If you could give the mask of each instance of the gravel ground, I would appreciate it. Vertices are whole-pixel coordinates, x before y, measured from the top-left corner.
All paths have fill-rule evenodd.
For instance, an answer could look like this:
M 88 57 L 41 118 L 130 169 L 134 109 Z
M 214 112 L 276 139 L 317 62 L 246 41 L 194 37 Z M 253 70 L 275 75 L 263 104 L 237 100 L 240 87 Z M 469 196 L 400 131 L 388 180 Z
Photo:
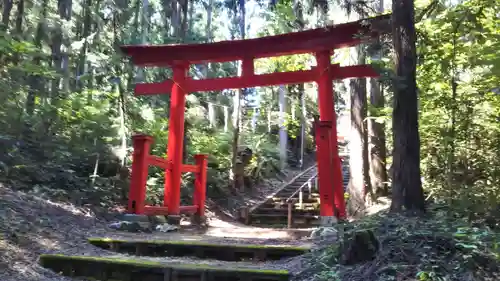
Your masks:
M 125 233 L 112 230 L 106 227 L 110 221 L 97 217 L 88 210 L 71 205 L 48 201 L 32 195 L 14 191 L 0 184 L 0 281 L 47 281 L 51 280 L 60 281 L 73 279 L 60 276 L 38 265 L 38 258 L 40 254 L 52 253 L 106 257 L 117 257 L 130 258 L 130 256 L 115 253 L 90 245 L 86 239 L 90 237 L 101 237 L 135 239 L 193 240 L 208 241 L 214 243 L 239 243 L 267 245 L 309 245 L 308 241 L 297 239 L 286 231 L 250 227 L 222 220 L 212 216 L 209 223 L 212 227 L 208 229 L 204 235 L 189 235 L 185 233 Z M 182 257 L 133 257 L 143 260 L 151 260 L 173 264 L 199 263 L 214 265 L 251 268 L 286 269 L 295 272 L 300 269 L 301 257 L 277 261 L 256 263 L 246 262 L 229 262 Z M 239 201 L 241 205 L 260 200 L 273 191 L 283 181 L 276 181 L 266 188 L 258 189 L 252 194 L 252 200 L 246 200 L 243 195 Z M 293 178 L 299 171 L 288 173 L 287 178 Z

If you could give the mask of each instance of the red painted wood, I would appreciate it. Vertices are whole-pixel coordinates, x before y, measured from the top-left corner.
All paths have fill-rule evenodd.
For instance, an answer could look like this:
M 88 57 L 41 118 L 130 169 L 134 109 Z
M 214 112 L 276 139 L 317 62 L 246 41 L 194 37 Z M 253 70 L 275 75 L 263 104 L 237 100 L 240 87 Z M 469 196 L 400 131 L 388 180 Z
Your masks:
M 319 190 L 321 203 L 320 206 L 320 216 L 334 216 L 334 198 L 333 196 L 334 180 L 332 173 L 333 168 L 331 160 L 332 156 L 332 151 L 330 138 L 332 133 L 331 130 L 332 123 L 335 123 L 335 118 L 333 94 L 332 69 L 330 58 L 331 53 L 328 51 L 324 51 L 315 54 L 317 63 L 317 67 L 320 71 L 317 79 L 318 89 L 318 102 L 320 118 L 320 124 L 316 126 L 317 132 L 317 148 L 319 183 Z
M 169 169 L 171 166 L 168 160 L 167 159 L 152 155 L 148 156 L 148 164 L 152 166 L 155 166 L 161 168 L 165 170 Z M 182 164 L 181 172 L 189 172 L 198 173 L 200 168 L 196 165 L 192 165 Z
M 146 195 L 146 185 L 148 174 L 148 158 L 150 151 L 150 147 L 153 142 L 153 137 L 146 135 L 138 134 L 133 136 L 133 157 L 131 179 L 130 187 L 129 191 L 128 210 L 129 213 L 139 214 L 143 214 Z
M 197 212 L 199 208 L 199 206 L 195 205 L 191 205 L 189 206 L 180 206 L 179 209 L 181 214 L 193 214 Z
M 325 149 L 321 153 L 323 158 L 328 156 L 329 160 L 322 160 L 329 165 L 329 171 L 327 178 L 331 188 L 325 189 L 320 189 L 320 198 L 325 197 L 329 201 L 325 204 L 321 203 L 320 209 L 320 213 L 323 212 L 322 216 L 332 216 L 337 215 L 341 218 L 345 218 L 345 206 L 343 194 L 343 189 L 342 172 L 340 164 L 340 159 L 338 153 L 338 147 L 336 122 L 336 116 L 334 108 L 333 87 L 332 77 L 340 77 L 342 68 L 337 65 L 331 65 L 330 52 L 325 51 L 316 53 L 317 67 L 320 71 L 320 75 L 317 81 L 318 86 L 320 121 L 331 122 L 329 131 L 328 144 L 324 144 Z M 342 192 L 342 198 L 338 198 L 339 191 Z M 354 74 L 357 69 L 350 68 Z
M 197 80 L 191 79 L 187 79 L 186 84 L 186 92 L 219 91 L 225 89 L 234 89 L 275 85 L 290 84 L 297 84 L 311 82 L 315 81 L 316 77 L 316 69 L 290 72 L 282 72 L 267 74 L 254 75 L 239 77 L 234 77 L 207 79 Z M 339 67 L 337 63 L 331 66 L 339 70 L 332 73 L 332 79 L 337 80 L 355 77 L 378 77 L 378 73 L 369 65 L 360 65 Z M 173 81 L 169 79 L 158 83 L 138 83 L 135 87 L 135 95 L 146 95 L 169 94 L 173 84 Z M 253 71 L 252 68 L 246 71 Z
M 184 86 L 186 79 L 188 67 L 187 65 L 176 65 L 173 69 L 173 80 L 177 82 L 172 85 L 172 93 L 170 101 L 170 109 L 169 128 L 167 154 L 167 161 L 171 164 L 170 169 L 166 169 L 164 196 L 164 205 L 168 206 L 170 216 L 171 215 L 179 215 L 180 199 L 180 191 L 183 155 L 184 120 L 184 112 L 187 92 Z
M 254 69 L 254 62 L 253 58 L 246 58 L 242 60 L 242 76 L 248 76 L 253 75 L 255 74 Z
M 318 179 L 320 198 L 320 216 L 335 216 L 333 189 L 334 187 L 332 173 L 331 174 L 332 169 L 330 153 L 329 154 L 331 141 L 330 143 L 332 121 L 316 121 L 315 130 L 316 143 L 317 153 L 316 152 L 318 171 Z
M 197 214 L 200 217 L 204 217 L 205 213 L 206 188 L 207 182 L 208 155 L 204 154 L 196 154 L 195 157 L 196 164 L 199 168 L 200 172 L 196 174 L 195 181 L 195 188 L 193 196 L 193 204 L 199 206 Z
M 237 77 L 218 78 L 198 80 L 190 79 L 186 80 L 186 92 L 190 93 L 194 92 L 213 91 L 228 89 L 236 89 L 243 88 L 264 86 L 284 84 L 294 84 L 314 81 L 315 73 L 311 70 L 304 70 L 306 71 L 285 72 Z M 164 86 L 172 85 L 174 83 L 170 80 L 158 83 L 151 83 L 137 84 L 135 90 L 135 95 L 142 95 L 163 94 L 167 92 Z
M 362 40 L 355 35 L 363 31 L 366 37 L 375 37 L 388 31 L 390 15 L 384 15 L 372 18 L 310 30 L 252 39 L 224 41 L 213 43 L 178 45 L 158 45 L 154 46 L 144 45 L 122 46 L 121 50 L 127 55 L 131 57 L 134 64 L 139 65 L 170 66 L 178 62 L 196 63 L 239 60 L 250 57 L 257 58 L 304 53 L 348 47 L 359 44 Z M 376 28 L 371 30 L 366 23 L 372 23 Z
M 189 172 L 198 173 L 200 170 L 199 166 L 195 165 L 189 165 L 183 164 L 182 167 L 182 172 L 187 172 L 185 173 Z
M 170 167 L 169 163 L 167 160 L 167 159 L 152 155 L 148 156 L 148 164 L 151 166 L 155 166 L 160 168 L 166 170 Z

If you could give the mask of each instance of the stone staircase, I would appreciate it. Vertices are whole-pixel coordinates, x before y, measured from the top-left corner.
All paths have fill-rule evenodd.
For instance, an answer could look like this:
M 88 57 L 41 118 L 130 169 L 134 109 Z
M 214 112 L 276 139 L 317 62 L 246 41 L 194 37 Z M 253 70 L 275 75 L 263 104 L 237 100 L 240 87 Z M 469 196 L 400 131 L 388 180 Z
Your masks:
M 276 227 L 282 227 L 287 225 L 288 219 L 288 205 L 293 203 L 292 214 L 294 223 L 301 225 L 310 224 L 318 219 L 319 205 L 319 195 L 316 190 L 315 185 L 315 180 L 317 177 L 317 169 L 315 165 L 308 168 L 303 172 L 297 176 L 271 196 L 265 201 L 250 210 L 246 223 L 257 226 Z M 296 191 L 302 187 L 302 207 L 299 201 L 300 192 Z
M 256 226 L 277 227 L 305 228 L 317 226 L 320 222 L 319 217 L 319 208 L 320 204 L 319 195 L 317 187 L 317 167 L 315 165 L 306 169 L 300 174 L 282 187 L 276 193 L 269 197 L 263 202 L 250 209 L 244 223 Z M 349 163 L 348 158 L 343 152 L 343 163 L 342 167 L 344 190 L 346 190 L 349 179 Z

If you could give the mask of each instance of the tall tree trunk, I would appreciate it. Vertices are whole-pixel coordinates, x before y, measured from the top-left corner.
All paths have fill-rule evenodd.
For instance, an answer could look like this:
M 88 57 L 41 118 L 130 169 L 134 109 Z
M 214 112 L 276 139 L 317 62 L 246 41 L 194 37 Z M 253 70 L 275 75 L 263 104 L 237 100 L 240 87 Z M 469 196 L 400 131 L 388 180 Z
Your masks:
M 234 116 L 234 122 L 232 146 L 232 163 L 233 185 L 233 189 L 235 190 L 239 189 L 241 192 L 244 188 L 244 170 L 238 160 L 238 146 L 239 144 L 240 130 L 241 101 L 246 89 L 238 89 L 235 93 L 234 108 L 233 112 Z M 246 13 L 244 0 L 238 0 L 238 5 L 235 5 L 233 12 L 235 17 L 239 19 L 238 22 L 241 39 L 245 39 L 246 22 L 245 21 Z M 238 76 L 242 75 L 242 69 L 243 63 L 241 62 L 238 68 Z
M 13 0 L 2 0 L 5 1 L 1 6 L 2 12 L 2 20 L 0 26 L 0 31 L 7 31 L 9 28 L 10 15 L 13 7 Z M 1 53 L 0 56 L 0 64 L 5 64 L 4 60 L 3 62 L 4 57 Z
M 301 106 L 301 121 L 300 142 L 300 168 L 303 169 L 304 167 L 304 157 L 306 141 L 306 125 L 307 119 L 306 96 L 304 88 L 304 84 L 299 84 L 299 91 Z
M 25 1 L 23 0 L 19 0 L 17 4 L 17 11 L 15 27 L 15 36 L 19 38 L 23 39 L 23 21 L 25 13 L 24 11 L 25 7 Z M 19 57 L 19 53 L 16 52 L 14 55 L 13 61 L 15 65 L 18 65 L 20 59 Z
M 349 140 L 349 149 L 350 155 L 349 159 L 350 175 L 350 181 L 348 185 L 348 192 L 350 196 L 348 203 L 348 213 L 352 216 L 357 216 L 362 215 L 366 207 L 365 201 L 367 196 L 371 191 L 369 177 L 368 153 L 367 132 L 366 115 L 367 117 L 367 96 L 366 79 L 363 78 L 359 79 L 351 79 L 350 83 L 351 101 L 351 132 Z M 365 52 L 363 46 L 355 47 L 357 60 L 355 60 L 356 64 L 365 64 Z
M 380 116 L 380 110 L 384 108 L 385 104 L 383 93 L 381 86 L 376 79 L 370 79 L 370 102 L 374 110 L 371 111 L 371 119 L 369 120 L 370 150 L 370 178 L 371 186 L 376 196 L 384 196 L 388 195 L 386 157 L 385 124 L 372 119 Z
M 369 126 L 370 146 L 369 150 L 370 156 L 370 178 L 371 186 L 376 196 L 388 196 L 386 156 L 386 147 L 385 124 L 381 122 L 378 122 L 374 119 L 381 116 L 381 111 L 385 105 L 384 94 L 380 83 L 374 78 L 369 78 L 370 92 L 370 102 L 373 109 L 370 113 Z M 379 0 L 375 8 L 380 15 L 384 9 L 384 0 Z M 374 56 L 372 56 L 372 60 L 381 60 L 381 50 Z M 380 43 L 378 39 L 375 44 L 379 45 Z
M 178 0 L 172 0 L 171 3 L 172 14 L 171 17 L 171 23 L 173 31 L 173 37 L 177 40 L 175 41 L 179 41 L 180 36 L 181 32 L 181 17 L 180 6 L 178 2 Z
M 207 20 L 205 30 L 207 38 L 207 42 L 211 42 L 212 40 L 212 20 L 213 8 L 214 0 L 208 0 L 208 3 L 204 4 L 205 8 L 207 12 Z
M 15 32 L 17 36 L 21 35 L 23 30 L 23 24 L 24 14 L 25 4 L 24 6 L 25 1 L 23 0 L 19 0 L 17 4 L 17 12 L 15 28 Z
M 367 117 L 367 82 L 365 78 L 350 79 L 351 125 L 349 143 L 349 174 L 350 180 L 347 189 L 349 196 L 349 200 L 347 206 L 348 213 L 352 216 L 362 216 L 367 206 L 366 201 L 372 192 L 369 174 L 368 130 Z M 353 63 L 359 65 L 365 64 L 366 60 L 366 53 L 364 45 L 359 45 L 353 48 Z M 358 19 L 366 17 L 364 13 L 356 13 L 355 17 Z
M 65 25 L 61 23 L 71 21 L 72 11 L 72 0 L 58 0 L 57 4 L 60 23 L 56 27 L 52 36 L 51 44 L 52 54 L 52 65 L 57 74 L 55 78 L 52 80 L 51 87 L 51 104 L 53 108 L 50 112 L 48 118 L 45 118 L 44 127 L 47 133 L 46 138 L 50 138 L 55 133 L 51 130 L 55 121 L 58 117 L 58 108 L 61 100 L 66 98 L 69 93 L 68 87 L 69 83 L 68 66 L 69 68 L 69 39 L 64 36 L 65 33 L 63 29 Z
M 420 144 L 418 124 L 418 98 L 416 80 L 416 35 L 414 21 L 414 0 L 393 0 L 392 29 L 392 34 L 395 53 L 395 65 L 397 77 L 394 82 L 393 114 L 392 119 L 394 148 L 393 153 L 392 198 L 391 211 L 398 212 L 404 209 L 411 212 L 416 213 L 425 211 L 425 205 L 420 173 Z
M 140 33 L 139 32 L 140 28 L 141 0 L 135 0 L 134 5 L 134 16 L 132 22 L 134 34 L 133 33 L 133 38 L 138 38 Z M 133 85 L 136 79 L 139 80 L 140 69 L 134 66 L 128 68 L 127 75 L 127 91 L 133 91 Z M 165 17 L 164 27 L 165 29 L 165 39 L 170 37 L 169 28 L 169 23 L 167 19 L 171 14 L 171 10 L 169 8 L 169 4 L 168 0 L 162 0 Z M 137 68 L 137 76 L 135 76 L 135 71 Z
M 10 18 L 10 16 L 13 6 L 13 0 L 3 0 L 5 1 L 3 5 L 2 14 L 2 22 L 3 28 L 4 30 L 8 30 Z
M 212 42 L 212 22 L 213 0 L 208 0 L 208 3 L 203 2 L 204 7 L 207 13 L 207 21 L 205 27 L 205 33 L 207 38 L 207 42 Z M 216 127 L 216 121 L 214 104 L 217 100 L 217 95 L 209 95 L 208 97 L 209 103 L 208 101 L 209 121 L 211 127 Z M 203 74 L 205 79 L 207 79 L 209 75 L 210 66 L 210 62 L 207 62 L 203 68 Z M 194 6 L 194 1 L 193 3 Z
M 180 4 L 182 11 L 181 31 L 181 33 L 180 38 L 181 42 L 185 42 L 186 37 L 188 33 L 188 16 L 189 4 L 188 0 L 181 0 Z
M 85 0 L 85 5 L 83 5 L 83 20 L 82 35 L 80 39 L 84 41 L 83 45 L 80 51 L 79 57 L 79 61 L 77 69 L 77 74 L 79 78 L 86 74 L 87 64 L 86 58 L 87 54 L 87 51 L 89 43 L 88 42 L 91 30 L 91 10 L 92 0 Z M 78 79 L 77 86 L 77 90 L 81 91 L 85 88 L 85 84 L 82 79 Z M 92 99 L 91 93 L 89 93 L 89 97 L 88 101 L 90 102 Z
M 31 74 L 28 78 L 28 82 L 29 88 L 27 96 L 25 108 L 28 116 L 32 116 L 34 112 L 35 108 L 35 104 L 36 96 L 42 89 L 41 76 L 35 74 Z M 42 45 L 42 39 L 44 35 L 45 31 L 45 27 L 44 20 L 47 16 L 48 12 L 48 0 L 44 0 L 42 3 L 40 19 L 37 25 L 36 33 L 34 41 L 34 44 L 41 53 Z M 41 66 L 41 58 L 39 55 L 35 55 L 33 61 L 34 65 Z M 29 132 L 30 124 L 26 123 L 26 132 Z
M 140 15 L 140 19 L 141 19 L 140 23 L 141 29 L 141 44 L 146 44 L 147 42 L 147 34 L 149 21 L 148 14 L 149 4 L 149 0 L 142 0 L 142 9 Z M 137 74 L 137 78 L 140 82 L 145 80 L 145 74 L 144 67 L 143 69 L 142 67 L 138 69 Z
M 119 137 L 121 140 L 121 145 L 119 159 L 120 157 L 120 170 L 126 165 L 127 147 L 127 143 L 128 135 L 126 123 L 126 105 L 125 88 L 123 80 L 121 78 L 124 72 L 124 68 L 123 64 L 115 64 L 115 72 L 117 76 L 112 80 L 116 84 L 116 88 L 118 99 L 118 109 L 120 122 Z M 122 28 L 120 28 L 124 23 L 122 19 L 114 14 L 113 19 L 113 44 L 114 48 L 118 48 L 122 41 L 123 36 L 124 32 Z M 128 3 L 124 1 L 125 2 L 120 3 L 124 6 L 118 7 L 124 9 L 128 8 Z
M 301 108 L 301 119 L 300 142 L 300 169 L 304 168 L 304 153 L 305 147 L 306 141 L 305 143 L 306 121 L 307 115 L 306 102 L 305 95 L 304 84 L 299 84 L 298 86 L 299 96 Z M 293 8 L 296 19 L 296 23 L 298 27 L 299 31 L 302 31 L 305 25 L 304 20 L 303 10 L 303 5 L 301 0 L 294 0 L 293 4 Z
M 286 88 L 284 85 L 280 85 L 279 88 L 279 138 L 280 150 L 279 148 L 280 156 L 280 166 L 281 170 L 285 170 L 287 163 L 287 142 L 288 136 L 285 124 L 286 124 Z

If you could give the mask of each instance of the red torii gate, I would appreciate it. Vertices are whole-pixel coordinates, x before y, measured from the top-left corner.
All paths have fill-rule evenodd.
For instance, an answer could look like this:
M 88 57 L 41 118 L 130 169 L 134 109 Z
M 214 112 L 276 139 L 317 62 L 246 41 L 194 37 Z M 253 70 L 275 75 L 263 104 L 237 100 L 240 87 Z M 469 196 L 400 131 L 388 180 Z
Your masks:
M 149 136 L 135 136 L 134 153 L 129 200 L 129 212 L 139 214 L 161 214 L 177 216 L 184 210 L 194 210 L 203 217 L 203 207 L 205 199 L 206 156 L 198 156 L 198 166 L 183 165 L 183 147 L 185 96 L 191 92 L 212 91 L 252 87 L 314 82 L 318 84 L 320 123 L 316 127 L 317 157 L 320 199 L 320 216 L 345 218 L 345 207 L 340 158 L 338 152 L 336 121 L 333 96 L 333 80 L 358 77 L 378 77 L 377 73 L 368 65 L 361 65 L 341 67 L 337 64 L 331 64 L 332 50 L 357 45 L 368 39 L 379 36 L 383 31 L 372 27 L 387 27 L 391 15 L 386 15 L 358 21 L 305 31 L 252 39 L 225 41 L 214 43 L 178 45 L 157 45 L 121 46 L 122 51 L 131 58 L 134 64 L 140 66 L 164 66 L 173 68 L 173 78 L 159 83 L 140 83 L 135 86 L 135 95 L 171 94 L 167 159 L 149 156 L 149 146 L 152 140 Z M 296 54 L 314 53 L 317 62 L 317 66 L 307 70 L 256 75 L 254 71 L 254 60 L 260 58 Z M 242 73 L 240 77 L 233 77 L 197 80 L 188 77 L 189 65 L 199 63 L 233 61 L 242 60 Z M 160 166 L 166 170 L 165 180 L 164 207 L 149 207 L 144 205 L 147 168 L 149 164 Z M 182 171 L 192 171 L 198 173 L 194 206 L 180 207 L 180 187 Z

